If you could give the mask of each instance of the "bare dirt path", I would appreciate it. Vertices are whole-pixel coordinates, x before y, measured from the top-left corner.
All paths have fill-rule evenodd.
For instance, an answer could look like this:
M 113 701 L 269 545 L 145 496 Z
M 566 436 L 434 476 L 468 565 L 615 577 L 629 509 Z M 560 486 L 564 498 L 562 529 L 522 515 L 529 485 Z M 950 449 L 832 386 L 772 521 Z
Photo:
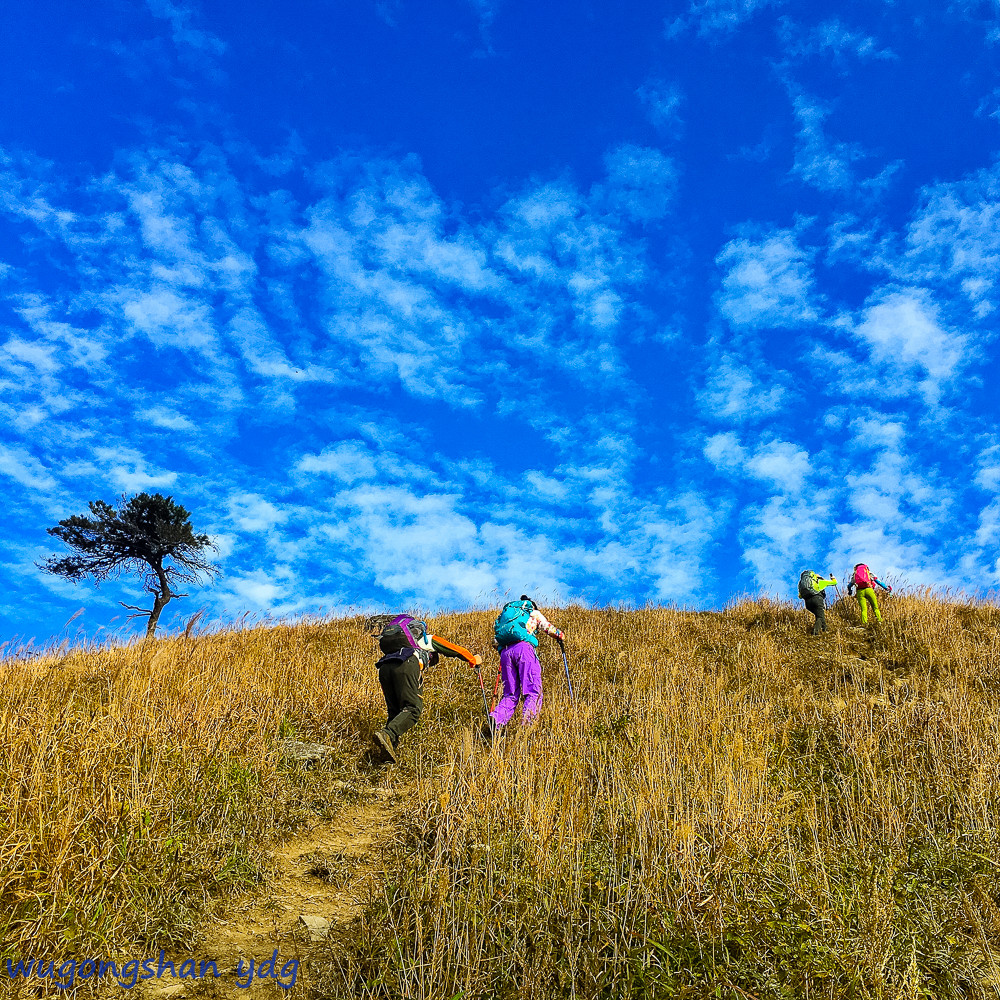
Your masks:
M 215 961 L 220 976 L 186 980 L 167 975 L 147 982 L 146 995 L 159 1000 L 180 1000 L 185 997 L 289 996 L 277 983 L 302 982 L 302 958 L 337 925 L 349 922 L 360 913 L 378 875 L 380 848 L 396 835 L 412 785 L 400 784 L 355 790 L 334 819 L 320 822 L 274 851 L 274 879 L 265 896 L 234 903 L 210 919 L 202 945 L 197 950 L 197 962 Z M 287 965 L 298 958 L 300 965 L 295 972 Z M 267 964 L 278 951 L 273 973 Z M 253 964 L 253 980 L 247 980 L 251 960 Z M 267 973 L 261 979 L 262 962 Z

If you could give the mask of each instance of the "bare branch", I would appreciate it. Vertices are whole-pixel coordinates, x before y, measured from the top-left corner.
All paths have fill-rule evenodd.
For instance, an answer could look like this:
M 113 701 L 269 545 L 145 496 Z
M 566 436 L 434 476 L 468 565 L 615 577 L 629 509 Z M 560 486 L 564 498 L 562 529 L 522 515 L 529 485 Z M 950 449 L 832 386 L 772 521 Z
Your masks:
M 144 609 L 128 605 L 123 602 L 118 602 L 122 607 L 134 612 L 135 613 L 126 616 L 126 621 L 131 621 L 132 619 L 139 618 L 144 616 L 148 618 L 152 617 L 153 612 L 152 610 Z

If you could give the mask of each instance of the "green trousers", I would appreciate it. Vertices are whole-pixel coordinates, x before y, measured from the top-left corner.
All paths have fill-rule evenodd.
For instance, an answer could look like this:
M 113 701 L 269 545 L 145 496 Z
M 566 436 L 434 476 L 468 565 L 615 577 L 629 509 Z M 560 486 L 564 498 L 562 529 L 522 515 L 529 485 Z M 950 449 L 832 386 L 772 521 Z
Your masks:
M 867 624 L 868 619 L 867 606 L 867 602 L 871 603 L 876 620 L 880 622 L 882 620 L 875 592 L 873 588 L 857 589 L 856 597 L 860 607 L 862 624 Z
M 394 747 L 398 746 L 400 736 L 415 725 L 421 716 L 423 704 L 422 693 L 422 674 L 419 661 L 415 655 L 403 661 L 388 662 L 379 668 L 379 680 L 385 698 L 387 713 L 387 723 L 385 727 L 390 736 Z

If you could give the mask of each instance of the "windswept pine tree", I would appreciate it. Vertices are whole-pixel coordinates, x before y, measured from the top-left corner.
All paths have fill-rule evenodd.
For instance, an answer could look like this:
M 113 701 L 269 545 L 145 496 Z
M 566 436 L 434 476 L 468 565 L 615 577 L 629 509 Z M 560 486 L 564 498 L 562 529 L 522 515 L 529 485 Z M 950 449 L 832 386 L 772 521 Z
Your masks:
M 116 508 L 101 500 L 89 502 L 90 516 L 73 515 L 47 530 L 49 534 L 61 540 L 73 550 L 73 554 L 62 557 L 53 556 L 38 565 L 46 571 L 74 582 L 90 577 L 98 585 L 104 580 L 128 573 L 141 574 L 144 590 L 153 597 L 153 608 L 145 609 L 123 604 L 136 617 L 147 616 L 147 637 L 154 634 L 162 610 L 171 599 L 188 596 L 173 589 L 182 583 L 199 583 L 202 577 L 216 576 L 218 569 L 206 559 L 205 552 L 217 549 L 208 535 L 195 533 L 187 509 L 161 494 L 141 493 L 130 498 L 123 496 Z

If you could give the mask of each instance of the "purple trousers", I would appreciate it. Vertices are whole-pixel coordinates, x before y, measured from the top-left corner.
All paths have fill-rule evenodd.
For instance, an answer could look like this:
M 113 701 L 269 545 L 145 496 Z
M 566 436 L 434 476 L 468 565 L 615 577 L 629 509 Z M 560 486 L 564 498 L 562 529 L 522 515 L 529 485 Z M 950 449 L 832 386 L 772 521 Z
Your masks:
M 541 666 L 534 646 L 529 641 L 521 641 L 502 650 L 500 654 L 500 669 L 503 686 L 503 695 L 491 715 L 496 725 L 501 727 L 507 724 L 513 716 L 519 701 L 523 696 L 522 722 L 529 722 L 536 716 L 540 708 L 542 699 Z

